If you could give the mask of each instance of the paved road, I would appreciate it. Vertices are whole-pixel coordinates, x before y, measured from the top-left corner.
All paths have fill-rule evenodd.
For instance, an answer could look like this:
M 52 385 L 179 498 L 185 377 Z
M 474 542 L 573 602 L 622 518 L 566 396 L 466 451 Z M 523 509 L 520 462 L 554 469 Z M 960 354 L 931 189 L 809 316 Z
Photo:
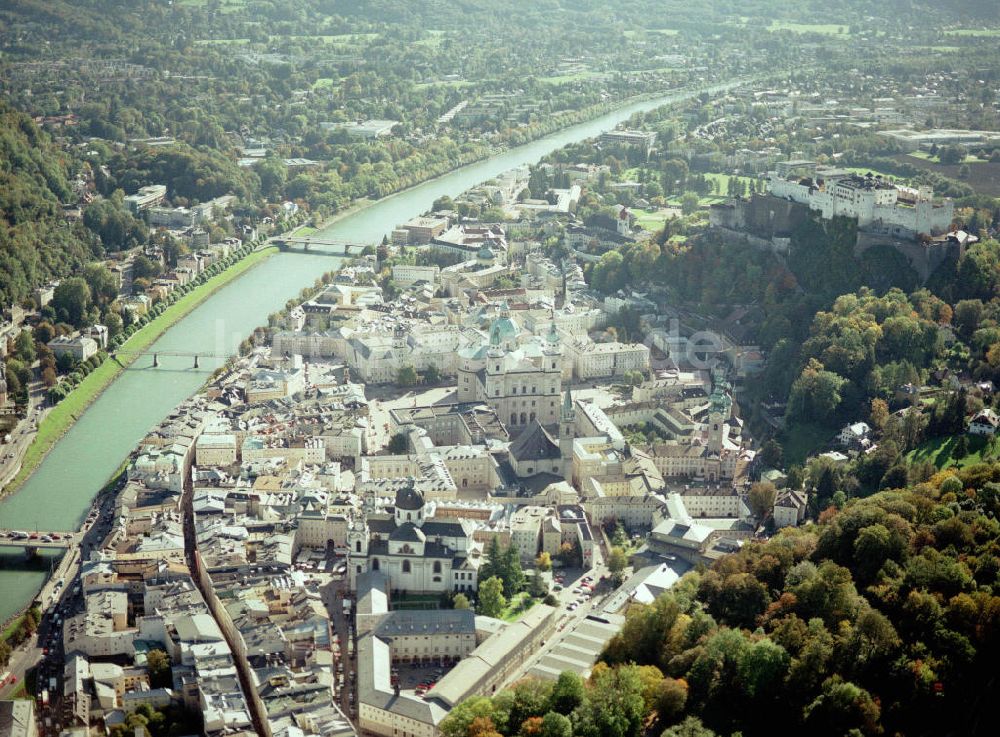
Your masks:
M 49 677 L 55 676 L 59 684 L 56 693 L 50 693 L 50 706 L 47 712 L 39 712 L 40 721 L 52 715 L 54 726 L 59 724 L 58 717 L 64 659 L 62 648 L 62 622 L 82 607 L 82 593 L 73 594 L 78 578 L 81 563 L 91 551 L 101 545 L 111 526 L 115 498 L 115 494 L 106 494 L 95 499 L 91 514 L 74 540 L 74 546 L 63 555 L 52 574 L 47 580 L 36 598 L 42 602 L 42 618 L 37 632 L 12 653 L 8 668 L 17 678 L 17 683 L 0 690 L 0 699 L 17 689 L 27 673 L 36 669 L 36 697 L 41 688 L 47 688 Z M 59 728 L 53 726 L 53 733 L 58 734 Z
M 26 415 L 10 433 L 10 441 L 6 444 L 0 446 L 0 490 L 10 483 L 20 470 L 23 457 L 37 433 L 38 425 L 51 408 L 46 405 L 44 390 L 39 382 L 34 382 L 29 391 L 29 406 Z
M 353 617 L 345 616 L 342 604 L 345 594 L 349 594 L 346 576 L 333 576 L 328 584 L 321 589 L 324 602 L 328 610 L 333 641 L 330 646 L 334 654 L 335 694 L 342 712 L 353 721 L 356 719 L 356 670 L 357 660 L 348 656 L 348 634 L 355 634 L 352 627 Z M 334 566 L 342 563 L 344 559 L 336 559 Z M 338 664 L 342 664 L 342 670 L 338 670 Z

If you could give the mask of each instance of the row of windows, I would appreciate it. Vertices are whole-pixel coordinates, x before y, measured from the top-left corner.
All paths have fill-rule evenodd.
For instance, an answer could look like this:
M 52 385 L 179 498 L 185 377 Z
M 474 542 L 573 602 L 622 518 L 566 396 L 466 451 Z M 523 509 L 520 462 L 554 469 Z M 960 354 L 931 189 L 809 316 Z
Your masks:
M 520 422 L 518 422 L 518 413 L 512 412 L 510 416 L 510 425 L 523 425 L 536 420 L 536 413 L 532 410 L 527 416 L 525 412 L 520 412 Z
M 411 573 L 412 571 L 411 561 L 405 558 L 402 562 L 402 573 Z M 440 561 L 434 561 L 432 567 L 433 574 L 440 575 L 442 572 L 442 566 Z M 372 571 L 380 571 L 380 561 L 377 557 L 372 560 Z

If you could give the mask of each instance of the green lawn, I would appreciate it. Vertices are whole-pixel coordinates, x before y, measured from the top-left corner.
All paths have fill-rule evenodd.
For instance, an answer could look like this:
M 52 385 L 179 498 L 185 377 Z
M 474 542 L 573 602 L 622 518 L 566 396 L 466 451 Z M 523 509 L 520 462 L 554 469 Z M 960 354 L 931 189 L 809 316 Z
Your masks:
M 667 28 L 646 28 L 642 29 L 632 29 L 624 31 L 625 38 L 633 38 L 638 36 L 643 33 L 663 35 L 664 36 L 677 36 L 681 32 L 677 29 Z
M 219 0 L 220 9 L 222 13 L 233 13 L 245 6 L 247 0 Z M 184 6 L 202 6 L 208 4 L 209 0 L 177 0 L 178 4 Z
M 199 39 L 194 43 L 201 45 L 242 45 L 250 43 L 250 38 L 239 38 L 227 39 L 221 38 L 219 39 Z
M 415 45 L 423 46 L 431 48 L 437 48 L 441 45 L 445 32 L 442 30 L 427 30 L 427 36 L 415 42 Z
M 780 440 L 783 450 L 784 461 L 786 466 L 804 463 L 805 459 L 830 442 L 837 431 L 827 426 L 813 423 L 803 423 L 790 426 L 784 431 Z
M 570 74 L 538 77 L 537 80 L 542 83 L 549 84 L 564 84 L 587 79 L 602 78 L 607 75 L 605 73 L 591 70 L 587 70 Z
M 40 424 L 37 434 L 25 454 L 20 471 L 11 483 L 4 489 L 4 493 L 10 493 L 24 483 L 52 447 L 76 421 L 83 412 L 112 382 L 126 368 L 117 361 L 109 359 L 85 378 L 81 383 L 47 414 Z M 170 306 L 157 318 L 133 334 L 120 349 L 140 352 L 149 347 L 170 328 L 203 302 L 216 291 L 278 251 L 277 247 L 269 247 L 251 254 L 182 297 Z
M 311 235 L 319 231 L 316 227 L 309 225 L 301 225 L 289 234 L 289 237 L 302 237 Z
M 438 81 L 419 83 L 414 86 L 418 89 L 422 89 L 432 87 L 437 87 L 462 88 L 472 86 L 476 83 L 466 80 L 449 80 L 447 81 Z
M 22 614 L 14 618 L 8 626 L 0 634 L 0 640 L 6 641 L 11 637 L 18 628 L 26 615 L 26 613 L 22 613 Z
M 665 209 L 648 210 L 632 208 L 631 212 L 636 218 L 636 224 L 645 230 L 650 231 L 657 231 L 661 229 L 666 221 L 675 213 L 671 209 L 663 208 Z
M 971 37 L 1000 37 L 1000 29 L 993 28 L 995 29 L 956 29 L 945 31 L 945 35 Z
M 726 201 L 727 197 L 725 194 L 721 195 L 713 195 L 709 194 L 699 196 L 699 206 L 706 207 L 712 204 L 722 203 Z M 682 195 L 674 195 L 666 199 L 668 205 L 675 207 L 680 207 L 682 203 L 681 204 Z
M 937 155 L 932 155 L 928 152 L 924 151 L 914 151 L 906 153 L 908 156 L 933 163 L 940 163 L 938 159 Z M 988 160 L 981 159 L 973 155 L 967 155 L 964 160 L 959 163 L 972 164 L 989 163 Z
M 775 31 L 787 30 L 795 33 L 804 34 L 808 33 L 834 36 L 843 35 L 845 36 L 849 34 L 847 25 L 833 24 L 806 24 L 783 21 L 773 21 L 768 30 Z
M 440 608 L 441 597 L 433 594 L 400 594 L 392 598 L 392 608 L 398 610 L 435 610 Z
M 354 45 L 363 45 L 379 36 L 379 33 L 358 33 L 354 34 L 311 34 L 282 36 L 277 38 L 286 38 L 298 40 L 309 40 L 327 44 Z
M 519 619 L 538 602 L 526 592 L 522 592 L 512 597 L 499 618 L 509 622 L 513 622 Z
M 957 436 L 933 438 L 925 442 L 907 454 L 907 461 L 912 462 L 930 461 L 940 469 L 951 467 L 961 468 L 979 463 L 997 456 L 997 448 L 994 439 L 981 436 L 967 435 L 969 454 L 959 459 L 952 458 L 952 454 L 957 441 Z
M 907 182 L 906 178 L 890 174 L 868 167 L 843 167 L 844 170 L 861 175 L 865 175 L 871 173 L 874 175 L 880 175 L 884 178 L 889 178 L 902 183 Z
M 749 188 L 749 183 L 753 178 L 751 177 L 732 175 L 717 173 L 708 173 L 704 176 L 709 180 L 713 180 L 718 182 L 718 190 L 721 196 L 725 196 L 730 180 L 735 179 L 746 183 Z

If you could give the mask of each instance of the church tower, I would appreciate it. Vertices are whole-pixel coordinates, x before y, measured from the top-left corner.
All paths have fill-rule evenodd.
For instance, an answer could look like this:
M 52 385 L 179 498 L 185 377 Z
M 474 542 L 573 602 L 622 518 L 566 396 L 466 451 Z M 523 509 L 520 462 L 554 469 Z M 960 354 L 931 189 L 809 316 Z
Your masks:
M 708 415 L 708 429 L 707 448 L 710 454 L 720 455 L 723 448 L 725 432 L 725 424 L 731 414 L 732 401 L 721 385 L 717 385 L 710 398 L 710 407 Z
M 394 351 L 400 352 L 405 349 L 407 340 L 407 331 L 403 325 L 395 325 L 393 333 L 393 347 Z
M 567 385 L 560 415 L 559 432 L 559 443 L 563 468 L 563 474 L 566 481 L 572 485 L 573 479 L 573 444 L 575 433 L 575 409 L 570 389 Z
M 627 236 L 631 235 L 630 214 L 627 208 L 623 206 L 619 213 L 617 221 L 617 233 L 622 236 Z
M 369 527 L 367 521 L 367 515 L 363 512 L 359 519 L 356 519 L 348 531 L 347 540 L 350 558 L 367 558 L 368 554 L 369 532 Z
M 349 528 L 347 534 L 347 571 L 349 586 L 352 591 L 356 589 L 357 576 L 368 569 L 368 558 L 370 531 L 367 520 L 367 513 L 364 509 L 359 518 L 356 518 Z

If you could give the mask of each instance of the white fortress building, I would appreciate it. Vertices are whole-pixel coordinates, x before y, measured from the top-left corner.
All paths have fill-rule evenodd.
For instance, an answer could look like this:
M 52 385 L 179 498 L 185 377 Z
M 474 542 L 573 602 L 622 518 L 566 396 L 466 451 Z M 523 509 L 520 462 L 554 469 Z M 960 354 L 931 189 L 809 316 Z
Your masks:
M 932 188 L 924 186 L 916 189 L 896 185 L 879 176 L 861 175 L 841 170 L 825 170 L 816 166 L 805 176 L 794 175 L 789 178 L 773 172 L 768 175 L 768 190 L 771 195 L 803 204 L 821 213 L 824 219 L 831 219 L 837 215 L 856 218 L 859 228 L 878 231 L 893 235 L 937 235 L 947 232 L 951 227 L 954 214 L 954 204 L 949 198 L 935 203 Z

